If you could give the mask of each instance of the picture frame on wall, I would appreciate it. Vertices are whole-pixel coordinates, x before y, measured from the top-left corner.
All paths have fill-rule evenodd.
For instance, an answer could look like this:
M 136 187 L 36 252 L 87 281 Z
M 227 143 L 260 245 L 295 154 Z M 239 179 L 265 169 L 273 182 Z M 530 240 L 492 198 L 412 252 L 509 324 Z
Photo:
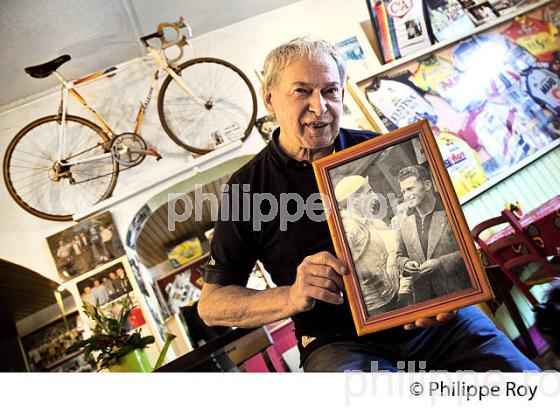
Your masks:
M 209 253 L 205 253 L 188 263 L 175 270 L 156 279 L 157 285 L 171 314 L 179 313 L 181 308 L 187 306 L 191 305 L 199 299 L 203 283 L 202 277 L 204 268 L 210 259 Z
M 132 275 L 129 264 L 125 262 L 125 256 L 102 268 L 97 269 L 90 273 L 79 278 L 73 279 L 76 291 L 74 297 L 79 296 L 79 300 L 82 304 L 86 302 L 94 306 L 98 305 L 105 315 L 114 318 L 118 317 L 126 300 L 129 299 L 131 306 L 131 311 L 126 323 L 126 330 L 127 332 L 140 327 L 146 324 L 146 319 L 142 311 L 139 299 L 140 295 L 134 288 L 132 282 Z M 86 322 L 89 328 L 93 330 L 96 326 L 95 322 L 84 314 L 83 318 Z M 83 304 L 80 309 L 83 314 Z
M 368 40 L 360 26 L 356 26 L 354 31 L 343 36 L 340 36 L 333 41 L 337 50 L 346 62 L 347 70 L 347 77 L 354 81 L 359 81 L 369 76 L 373 69 L 379 66 L 380 64 Z
M 480 25 L 496 19 L 500 16 L 499 12 L 496 10 L 490 2 L 487 1 L 482 3 L 477 4 L 467 10 L 471 19 L 476 26 Z
M 75 277 L 90 271 L 97 267 L 114 260 L 124 255 L 124 248 L 110 212 L 106 211 L 98 215 L 93 216 L 69 228 L 48 237 L 47 242 L 58 272 L 62 276 L 66 278 Z
M 29 371 L 34 372 L 89 372 L 93 371 L 91 365 L 85 361 L 83 351 L 79 351 L 69 354 L 65 352 L 71 345 L 83 339 L 83 325 L 77 311 L 73 311 L 66 314 L 65 318 L 59 318 L 24 336 L 21 339 L 22 348 L 26 355 L 29 366 Z
M 463 5 L 471 4 L 469 2 L 454 0 L 426 0 L 427 15 L 429 20 L 430 28 L 435 41 L 440 42 L 459 37 L 472 31 L 475 27 Z
M 76 285 L 82 301 L 87 302 L 92 305 L 98 305 L 103 306 L 108 304 L 119 298 L 132 292 L 132 287 L 129 279 L 127 276 L 125 268 L 121 262 L 118 262 L 77 282 Z
M 343 276 L 346 291 L 358 336 L 412 322 L 419 318 L 432 316 L 491 299 L 492 292 L 476 251 L 467 225 L 428 121 L 422 120 L 415 123 L 314 162 L 313 166 L 325 207 L 328 211 L 328 223 L 337 255 L 350 272 Z M 431 215 L 429 227 L 417 222 L 426 212 Z M 419 146 L 423 155 L 418 155 Z
M 367 0 L 368 9 L 373 28 L 377 38 L 383 57 L 385 63 L 393 61 L 397 59 L 411 54 L 430 46 L 432 43 L 428 28 L 422 0 Z

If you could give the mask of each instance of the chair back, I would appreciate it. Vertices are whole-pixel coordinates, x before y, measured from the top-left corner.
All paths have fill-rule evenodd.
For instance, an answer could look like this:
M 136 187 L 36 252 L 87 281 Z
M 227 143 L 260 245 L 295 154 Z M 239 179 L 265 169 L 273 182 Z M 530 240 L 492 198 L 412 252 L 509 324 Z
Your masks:
M 530 291 L 528 286 L 521 280 L 515 271 L 514 268 L 536 262 L 541 264 L 546 273 L 552 277 L 557 276 L 557 274 L 544 255 L 542 255 L 515 215 L 509 209 L 504 209 L 500 216 L 486 220 L 474 227 L 471 232 L 475 241 L 480 247 L 487 257 L 490 265 L 498 265 L 501 269 L 519 289 L 533 306 L 537 305 L 537 301 Z M 494 235 L 485 240 L 481 238 L 481 234 L 491 228 L 506 223 L 510 226 L 499 232 L 499 236 Z M 503 257 L 503 250 L 511 247 L 518 256 L 514 257 Z

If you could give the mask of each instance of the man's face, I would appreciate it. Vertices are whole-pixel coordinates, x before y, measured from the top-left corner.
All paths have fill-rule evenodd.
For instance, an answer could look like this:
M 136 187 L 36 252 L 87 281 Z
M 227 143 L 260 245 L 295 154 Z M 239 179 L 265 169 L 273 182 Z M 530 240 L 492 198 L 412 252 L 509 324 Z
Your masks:
M 337 66 L 333 58 L 327 55 L 317 60 L 313 61 L 307 59 L 294 61 L 281 71 L 278 82 L 272 90 L 264 96 L 265 104 L 269 112 L 276 117 L 280 126 L 283 142 L 293 149 L 318 149 L 327 147 L 331 145 L 339 132 L 339 120 L 343 107 L 342 101 L 343 90 Z
M 425 199 L 429 191 L 431 184 L 428 180 L 423 182 L 419 180 L 414 176 L 410 176 L 401 181 L 400 182 L 401 191 L 404 199 L 405 204 L 410 208 L 414 208 L 419 206 Z

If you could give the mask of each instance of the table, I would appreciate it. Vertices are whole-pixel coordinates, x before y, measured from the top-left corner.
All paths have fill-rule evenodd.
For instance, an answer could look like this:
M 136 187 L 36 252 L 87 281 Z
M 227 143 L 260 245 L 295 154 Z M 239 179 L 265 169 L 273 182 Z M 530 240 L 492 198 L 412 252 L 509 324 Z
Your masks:
M 520 218 L 520 222 L 528 234 L 533 240 L 538 248 L 544 255 L 549 256 L 560 255 L 560 195 L 557 195 L 531 211 Z M 512 226 L 508 226 L 490 237 L 486 242 L 490 245 L 500 239 L 513 234 L 514 232 Z M 522 244 L 502 249 L 501 254 L 504 258 L 512 258 L 518 256 L 523 252 Z

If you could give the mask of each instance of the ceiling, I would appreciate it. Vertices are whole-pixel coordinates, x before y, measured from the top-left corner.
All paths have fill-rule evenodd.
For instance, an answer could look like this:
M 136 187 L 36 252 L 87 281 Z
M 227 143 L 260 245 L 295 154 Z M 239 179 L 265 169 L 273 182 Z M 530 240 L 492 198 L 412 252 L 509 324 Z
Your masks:
M 136 250 L 139 261 L 147 267 L 150 268 L 168 259 L 166 251 L 171 247 L 185 240 L 196 236 L 201 242 L 205 240 L 204 232 L 212 228 L 214 224 L 211 220 L 211 213 L 209 201 L 202 201 L 201 221 L 195 221 L 195 218 L 189 218 L 183 222 L 175 222 L 175 230 L 169 230 L 168 225 L 168 219 L 169 207 L 167 203 L 155 210 L 146 222 L 136 241 Z M 222 185 L 227 183 L 231 175 L 226 175 L 203 186 L 201 189 L 201 194 L 211 193 L 220 198 Z M 184 201 L 177 201 L 174 210 L 176 214 L 181 215 L 185 212 Z M 196 204 L 194 191 L 187 194 L 191 198 L 191 203 Z
M 56 303 L 56 300 L 53 292 L 59 287 L 57 283 L 31 270 L 4 260 L 0 259 L 0 327 L 11 326 L 16 322 L 30 315 Z M 68 296 L 67 292 L 63 292 L 63 296 Z
M 141 36 L 154 32 L 159 22 L 176 22 L 181 15 L 190 24 L 195 38 L 201 35 L 291 3 L 296 0 L 169 0 L 163 1 L 139 0 L 98 0 L 94 1 L 56 0 L 45 1 L 39 0 L 2 0 L 0 11 L 0 70 L 2 74 L 0 100 L 0 107 L 48 90 L 57 84 L 55 78 L 35 79 L 24 74 L 24 67 L 43 63 L 63 54 L 70 54 L 73 60 L 65 65 L 62 74 L 68 78 L 76 78 L 131 59 L 141 55 L 142 49 L 137 39 Z

